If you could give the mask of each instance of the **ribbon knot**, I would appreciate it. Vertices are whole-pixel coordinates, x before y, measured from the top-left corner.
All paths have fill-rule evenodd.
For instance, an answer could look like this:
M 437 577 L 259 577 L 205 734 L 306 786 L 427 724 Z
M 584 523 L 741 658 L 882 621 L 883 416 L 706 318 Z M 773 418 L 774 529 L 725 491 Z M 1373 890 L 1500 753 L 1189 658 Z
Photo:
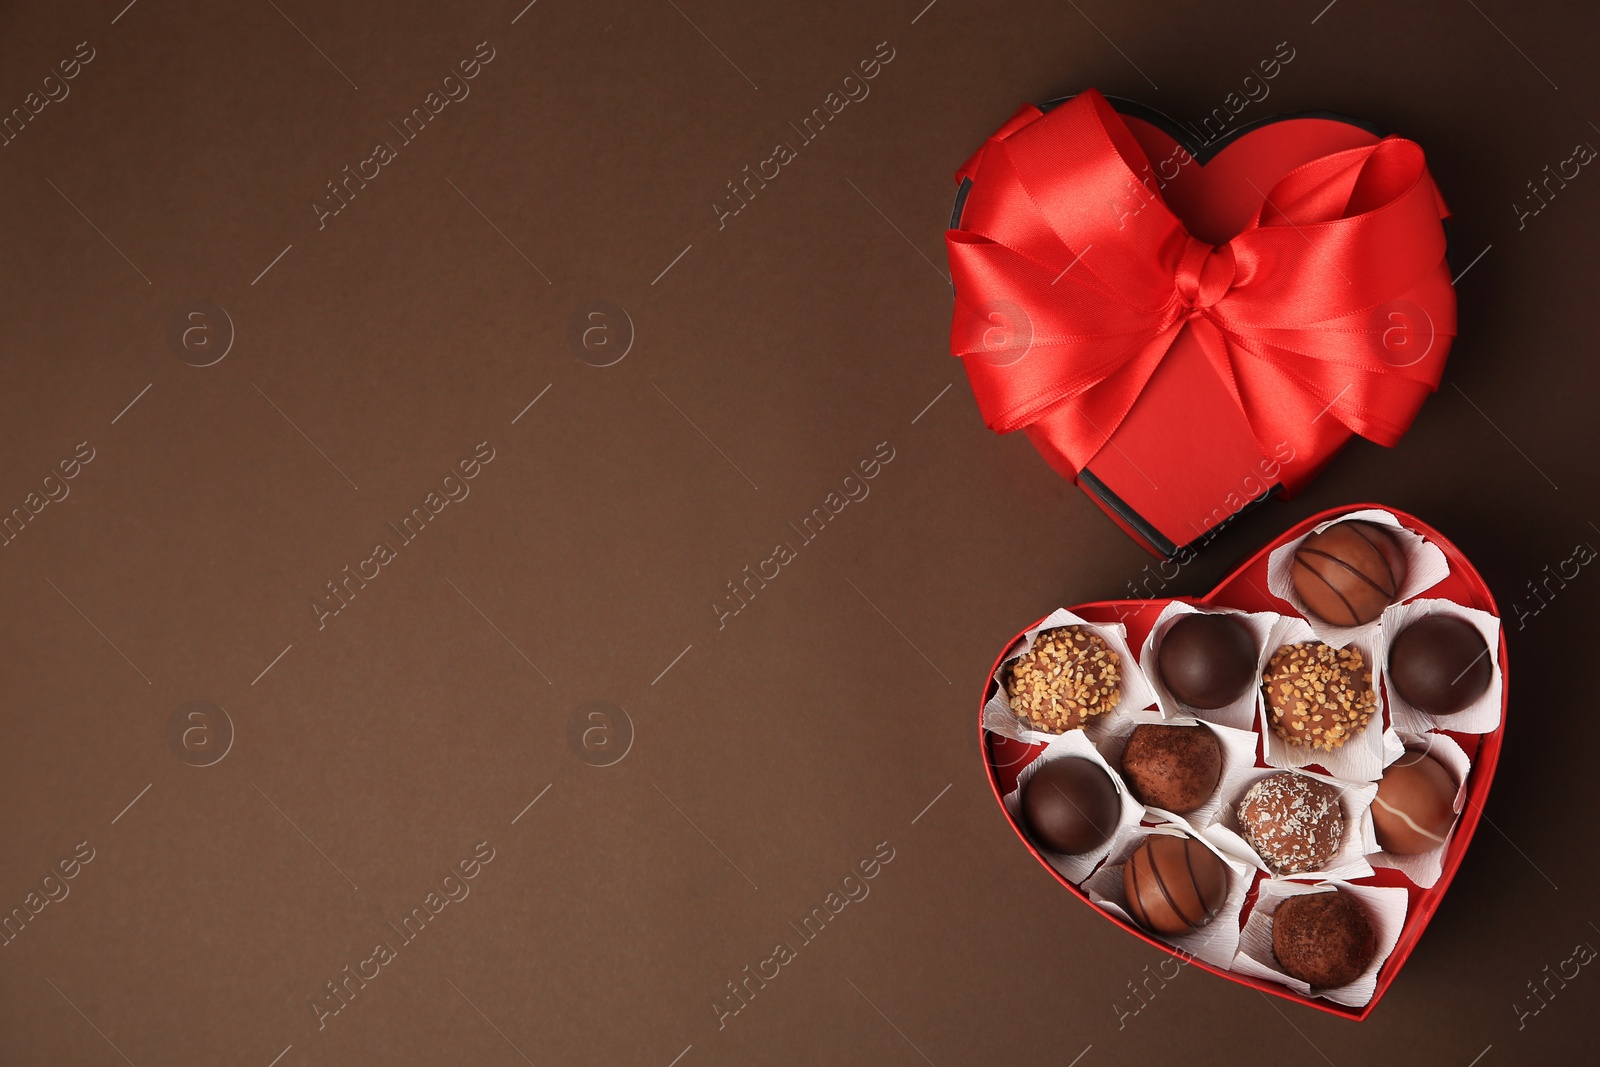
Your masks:
M 1177 339 L 1189 330 L 1242 413 L 1263 456 L 1287 456 L 1279 474 L 1288 491 L 1299 489 L 1354 432 L 1386 446 L 1396 443 L 1439 380 L 1455 327 L 1455 305 L 1441 219 L 1448 214 L 1417 144 L 1394 136 L 1310 160 L 1271 183 L 1239 232 L 1216 247 L 1191 235 L 1148 179 L 1153 171 L 1141 143 L 1105 98 L 1091 88 L 1047 113 L 1025 106 L 958 173 L 971 180 L 960 225 L 945 235 L 957 299 L 951 351 L 962 359 L 986 423 L 998 433 L 1023 429 L 1058 467 L 1081 472 L 1113 436 Z M 996 307 L 1020 310 L 1028 326 L 1026 348 L 1014 358 L 995 360 L 990 337 Z M 1390 347 L 1395 309 L 1428 326 L 1420 357 L 1397 362 Z
M 1175 293 L 1190 319 L 1197 317 L 1217 303 L 1232 286 L 1235 275 L 1235 265 L 1233 253 L 1227 245 L 1213 246 L 1192 236 L 1187 236 L 1187 244 L 1179 259 L 1175 277 Z

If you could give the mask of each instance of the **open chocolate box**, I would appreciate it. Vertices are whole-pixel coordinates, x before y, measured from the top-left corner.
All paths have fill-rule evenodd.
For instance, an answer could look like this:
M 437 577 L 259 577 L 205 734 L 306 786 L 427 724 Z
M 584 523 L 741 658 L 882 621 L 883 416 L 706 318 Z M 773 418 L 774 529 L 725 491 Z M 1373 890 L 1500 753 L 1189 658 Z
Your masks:
M 994 732 L 992 717 L 1003 663 L 1046 621 L 1041 618 L 1009 641 L 987 677 L 979 719 L 980 744 L 993 793 L 1022 844 L 1061 885 L 1132 935 L 1222 977 L 1350 1019 L 1366 1019 L 1393 982 L 1444 897 L 1476 829 L 1493 777 L 1503 737 L 1509 678 L 1503 627 L 1489 646 L 1498 661 L 1498 693 L 1485 696 L 1490 704 L 1477 719 L 1481 733 L 1438 729 L 1438 721 L 1421 725 L 1385 679 L 1381 662 L 1370 663 L 1378 706 L 1365 729 L 1382 732 L 1395 728 L 1432 740 L 1446 737 L 1459 748 L 1466 774 L 1458 795 L 1459 813 L 1440 853 L 1431 885 L 1421 886 L 1402 866 L 1372 865 L 1370 874 L 1338 880 L 1349 888 L 1373 887 L 1394 903 L 1390 919 L 1392 946 L 1378 963 L 1371 995 L 1359 1003 L 1336 1003 L 1319 994 L 1306 995 L 1268 976 L 1239 950 L 1233 964 L 1200 958 L 1095 903 L 1087 889 L 1116 864 L 1112 858 L 1096 859 L 1090 869 L 1061 869 L 1063 856 L 1051 857 L 1037 849 L 1004 799 L 1018 789 L 1018 776 L 1045 751 L 1044 737 L 1028 733 L 1026 741 Z M 1125 626 L 1125 648 L 1137 662 L 1124 666 L 1124 700 L 1143 701 L 1135 711 L 1154 717 L 1156 685 L 1147 640 L 1163 611 L 1176 600 L 1202 608 L 1271 613 L 1290 621 L 1304 617 L 1295 605 L 1273 594 L 1268 572 L 1270 554 L 1325 525 L 1364 510 L 1381 510 L 1442 554 L 1437 582 L 1402 595 L 1391 613 L 1423 601 L 1444 601 L 1499 618 L 1494 599 L 1476 569 L 1448 539 L 1415 517 L 1380 505 L 1351 505 L 1312 516 L 1265 545 L 1203 597 L 1093 602 L 1067 609 L 1086 623 Z M 1244 929 L 1267 887 L 1269 898 L 1319 880 L 1313 875 L 1274 875 L 1252 868 L 1236 922 Z M 1255 718 L 1255 768 L 1283 769 L 1287 763 L 1266 761 L 1272 740 Z M 1160 825 L 1163 817 L 1146 808 L 1136 832 Z M 1089 737 L 1090 731 L 1067 731 L 1086 736 L 1076 746 L 1106 748 L 1105 736 Z M 1300 769 L 1316 774 L 1328 769 L 1319 761 Z M 1115 768 L 1115 753 L 1095 752 L 1095 758 L 1108 755 L 1108 766 Z M 1379 852 L 1364 857 L 1382 864 L 1386 854 Z M 1403 922 L 1400 918 L 1398 890 L 1404 891 Z M 1352 775 L 1349 784 L 1369 784 Z M 1219 825 L 1223 812 L 1209 817 Z

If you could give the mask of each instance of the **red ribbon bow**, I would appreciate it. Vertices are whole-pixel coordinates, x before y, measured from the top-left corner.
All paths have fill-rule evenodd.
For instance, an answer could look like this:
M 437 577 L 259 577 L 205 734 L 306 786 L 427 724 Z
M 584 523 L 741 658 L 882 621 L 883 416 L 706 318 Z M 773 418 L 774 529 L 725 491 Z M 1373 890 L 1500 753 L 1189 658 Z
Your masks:
M 1104 446 L 1182 331 L 1189 329 L 1246 418 L 1263 455 L 1293 453 L 1281 476 L 1290 492 L 1309 478 L 1353 432 L 1384 445 L 1394 445 L 1437 385 L 1455 328 L 1455 307 L 1441 219 L 1448 214 L 1416 143 L 1396 137 L 1318 158 L 1295 169 L 1261 194 L 1261 204 L 1238 235 L 1216 247 L 1192 237 L 1153 187 L 1154 173 L 1132 132 L 1099 92 L 1088 90 L 1045 114 L 1026 106 L 962 169 L 973 178 L 959 229 L 946 232 L 957 299 L 951 351 L 962 358 L 986 422 L 997 433 L 1027 428 L 1080 472 Z

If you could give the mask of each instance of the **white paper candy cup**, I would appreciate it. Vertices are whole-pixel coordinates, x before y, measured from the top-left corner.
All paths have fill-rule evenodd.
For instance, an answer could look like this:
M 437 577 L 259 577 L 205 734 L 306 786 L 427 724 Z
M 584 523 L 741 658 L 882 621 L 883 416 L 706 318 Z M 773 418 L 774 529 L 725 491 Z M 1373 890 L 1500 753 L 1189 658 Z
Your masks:
M 1370 1001 L 1375 991 L 1377 974 L 1397 943 L 1405 920 L 1408 902 L 1408 891 L 1398 887 L 1355 886 L 1343 883 L 1316 885 L 1284 881 L 1263 881 L 1256 903 L 1239 939 L 1239 952 L 1231 968 L 1236 973 L 1277 982 L 1304 996 L 1318 996 L 1347 1007 L 1361 1007 Z M 1352 894 L 1364 908 L 1376 937 L 1376 952 L 1372 961 L 1360 977 L 1346 986 L 1327 989 L 1314 989 L 1306 983 L 1283 972 L 1272 951 L 1272 921 L 1278 907 L 1288 897 L 1337 889 Z
M 1173 601 L 1159 615 L 1142 648 L 1140 659 L 1163 714 L 1170 718 L 1194 717 L 1236 729 L 1249 730 L 1254 726 L 1257 684 L 1250 687 L 1233 703 L 1218 709 L 1197 709 L 1181 702 L 1167 690 L 1159 675 L 1156 651 L 1167 630 L 1182 617 L 1192 614 L 1228 614 L 1237 617 L 1250 631 L 1258 649 L 1257 680 L 1270 652 L 1266 647 L 1272 628 L 1281 616 L 1270 612 L 1248 613 L 1229 609 L 1201 608 L 1179 601 Z
M 1146 808 L 1153 820 L 1187 825 L 1198 834 L 1218 818 L 1231 783 L 1256 771 L 1255 763 L 1259 738 L 1255 731 L 1234 729 L 1192 718 L 1168 719 L 1156 712 L 1133 712 L 1111 733 L 1099 740 L 1097 747 L 1111 764 L 1120 768 L 1127 743 L 1134 729 L 1139 725 L 1146 724 L 1210 730 L 1217 739 L 1222 759 L 1218 787 L 1206 803 L 1193 811 L 1180 815 L 1151 806 Z
M 1381 773 L 1383 765 L 1383 707 L 1380 695 L 1369 722 L 1341 746 L 1329 751 L 1306 746 L 1293 746 L 1273 733 L 1264 695 L 1258 691 L 1257 709 L 1259 728 L 1265 739 L 1265 763 L 1275 767 L 1297 769 L 1318 765 L 1335 777 L 1352 781 L 1375 781 Z M 1305 620 L 1286 616 L 1279 620 L 1269 638 L 1270 650 L 1267 659 L 1283 645 L 1313 642 L 1320 640 Z M 1382 693 L 1378 661 L 1370 644 L 1357 639 L 1348 646 L 1361 653 L 1367 670 L 1373 675 L 1371 683 L 1375 696 Z
M 1402 603 L 1421 594 L 1449 575 L 1449 565 L 1443 551 L 1414 532 L 1407 529 L 1389 512 L 1378 509 L 1368 509 L 1351 513 L 1318 525 L 1307 536 L 1318 533 L 1341 521 L 1362 520 L 1390 528 L 1407 561 L 1407 575 L 1395 602 Z M 1352 642 L 1372 643 L 1379 625 L 1379 619 L 1359 627 L 1339 627 L 1320 619 L 1309 610 L 1293 588 L 1293 558 L 1304 537 L 1273 550 L 1268 560 L 1268 587 L 1272 594 L 1285 601 L 1306 618 L 1319 639 L 1335 647 L 1342 647 Z
M 1124 838 L 1138 827 L 1144 814 L 1144 808 L 1128 791 L 1122 779 L 1098 752 L 1082 730 L 1074 730 L 1057 737 L 1030 763 L 1020 771 L 1017 777 L 1017 787 L 1003 798 L 1003 804 L 1017 826 L 1027 832 L 1027 825 L 1022 816 L 1021 801 L 1022 790 L 1034 774 L 1045 764 L 1055 759 L 1080 757 L 1089 759 L 1104 770 L 1115 784 L 1121 805 L 1117 826 L 1108 841 L 1092 852 L 1075 855 L 1053 853 L 1029 836 L 1030 840 L 1049 864 L 1071 883 L 1077 884 L 1083 881 L 1095 868 Z
M 1079 624 L 1097 635 L 1121 658 L 1122 693 L 1118 703 L 1111 711 L 1092 717 L 1084 728 L 1093 737 L 1102 736 L 1114 728 L 1114 719 L 1129 712 L 1147 708 L 1155 703 L 1155 694 L 1126 641 L 1126 628 L 1121 624 L 1104 624 L 1090 622 L 1065 609 L 1057 609 L 1036 626 L 1028 630 L 1005 656 L 993 675 L 996 690 L 984 707 L 984 729 L 1029 744 L 1049 744 L 1062 735 L 1036 730 L 1015 714 L 1010 705 L 1004 682 L 1006 670 L 1011 663 L 1030 650 L 1041 631 Z
M 1248 863 L 1267 874 L 1270 879 L 1288 879 L 1304 881 L 1351 880 L 1368 877 L 1374 873 L 1368 856 L 1378 848 L 1369 811 L 1377 786 L 1373 783 L 1355 783 L 1305 771 L 1295 772 L 1338 789 L 1344 824 L 1340 848 L 1321 869 L 1299 873 L 1279 875 L 1262 859 L 1245 837 L 1237 817 L 1238 804 L 1256 782 L 1281 771 L 1253 768 L 1252 772 L 1237 779 L 1224 795 L 1221 817 L 1204 831 L 1207 839 L 1226 855 Z
M 1386 768 L 1406 753 L 1424 753 L 1436 760 L 1451 774 L 1457 784 L 1457 790 L 1452 802 L 1452 809 L 1458 816 L 1441 843 L 1430 852 L 1402 855 L 1380 851 L 1368 857 L 1373 866 L 1398 869 L 1419 887 L 1430 888 L 1436 884 L 1442 872 L 1443 860 L 1465 804 L 1467 778 L 1471 767 L 1470 759 L 1454 740 L 1443 734 L 1436 733 L 1418 734 L 1392 730 L 1385 732 Z
M 1227 969 L 1236 957 L 1240 935 L 1240 916 L 1244 900 L 1255 880 L 1251 868 L 1219 851 L 1202 837 L 1194 838 L 1212 850 L 1227 864 L 1229 871 L 1229 891 L 1222 907 L 1210 923 L 1194 932 L 1180 936 L 1150 935 L 1178 950 L 1220 969 Z M 1123 865 L 1145 838 L 1153 834 L 1194 837 L 1180 823 L 1152 827 L 1141 826 L 1122 840 L 1109 856 L 1105 865 L 1082 886 L 1095 905 L 1138 929 L 1142 929 L 1128 912 L 1123 882 Z
M 1442 599 L 1425 599 L 1391 607 L 1384 612 L 1380 637 L 1375 651 L 1387 668 L 1388 650 L 1400 633 L 1412 624 L 1429 615 L 1447 615 L 1457 617 L 1475 627 L 1484 639 L 1492 671 L 1490 684 L 1480 696 L 1461 711 L 1446 715 L 1433 715 L 1415 708 L 1405 701 L 1390 681 L 1385 682 L 1385 692 L 1392 726 L 1397 730 L 1419 734 L 1434 730 L 1476 734 L 1491 733 L 1501 722 L 1503 681 L 1499 661 L 1500 619 L 1492 614 Z

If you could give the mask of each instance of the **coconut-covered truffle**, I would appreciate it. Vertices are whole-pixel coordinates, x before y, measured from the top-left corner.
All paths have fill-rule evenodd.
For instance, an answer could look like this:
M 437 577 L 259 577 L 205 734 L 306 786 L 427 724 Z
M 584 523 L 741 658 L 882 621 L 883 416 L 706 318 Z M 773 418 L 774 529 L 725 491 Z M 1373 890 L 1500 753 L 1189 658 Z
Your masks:
M 1345 827 L 1337 788 L 1301 774 L 1286 771 L 1268 775 L 1252 785 L 1238 804 L 1237 817 L 1244 838 L 1278 874 L 1297 874 L 1321 869 L 1341 848 Z

